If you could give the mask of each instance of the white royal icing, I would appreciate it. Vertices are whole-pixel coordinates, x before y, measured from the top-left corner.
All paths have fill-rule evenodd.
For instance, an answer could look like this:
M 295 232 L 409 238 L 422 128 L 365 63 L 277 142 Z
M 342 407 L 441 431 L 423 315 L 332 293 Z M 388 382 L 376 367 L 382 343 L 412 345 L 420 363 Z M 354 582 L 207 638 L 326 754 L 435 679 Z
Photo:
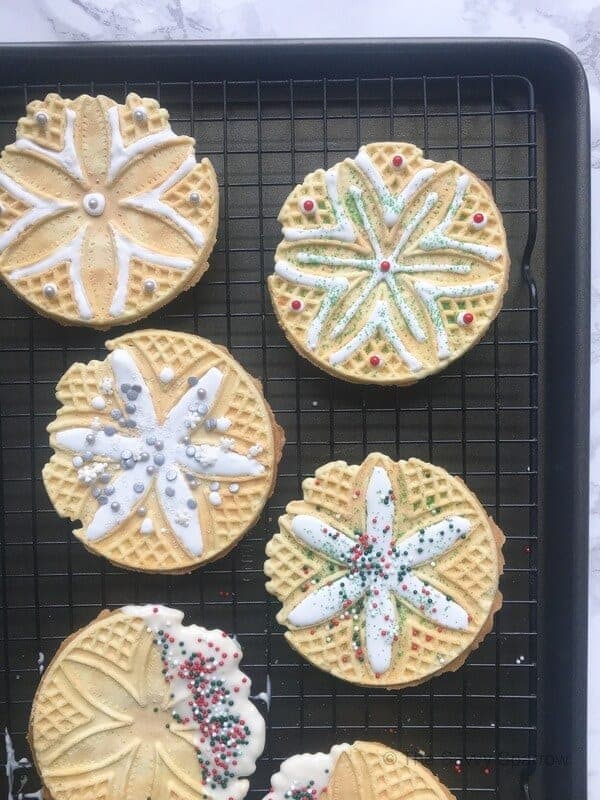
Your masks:
M 336 764 L 341 754 L 350 748 L 349 744 L 334 745 L 329 753 L 308 753 L 295 755 L 283 761 L 278 772 L 271 777 L 271 790 L 263 800 L 288 800 L 295 795 L 311 796 L 318 800 L 323 790 L 327 788 Z
M 74 138 L 74 126 L 76 117 L 76 113 L 71 109 L 65 109 L 66 119 L 63 150 L 59 151 L 52 150 L 41 146 L 29 139 L 25 138 L 17 139 L 14 146 L 18 149 L 31 151 L 43 156 L 45 159 L 54 163 L 61 167 L 65 172 L 77 181 L 83 181 L 84 177 L 80 166 L 75 147 Z
M 74 204 L 57 201 L 39 197 L 26 190 L 9 176 L 0 171 L 0 187 L 31 208 L 0 234 L 0 254 L 20 236 L 23 231 L 39 222 L 40 220 L 52 217 L 69 208 L 74 208 Z
M 169 125 L 159 132 L 147 135 L 136 140 L 126 147 L 122 139 L 120 127 L 118 106 L 112 106 L 108 111 L 108 120 L 111 133 L 111 156 L 108 177 L 109 183 L 136 157 L 149 151 L 164 143 L 177 137 Z
M 117 230 L 114 225 L 109 225 L 114 239 L 117 256 L 117 284 L 109 311 L 112 316 L 119 317 L 124 313 L 127 297 L 129 278 L 130 262 L 132 257 L 151 263 L 181 271 L 189 269 L 193 264 L 192 260 L 175 257 L 167 256 L 148 249 L 137 243 L 132 241 Z
M 330 364 L 340 366 L 379 331 L 385 336 L 411 371 L 417 372 L 423 368 L 421 362 L 401 339 L 397 316 L 401 317 L 415 342 L 424 342 L 431 334 L 424 322 L 427 317 L 435 333 L 438 355 L 442 359 L 450 356 L 449 340 L 437 301 L 445 297 L 469 297 L 499 290 L 496 281 L 444 285 L 424 280 L 426 275 L 471 275 L 473 264 L 440 260 L 439 255 L 455 255 L 457 251 L 485 262 L 493 262 L 501 256 L 500 249 L 472 242 L 465 242 L 449 237 L 447 232 L 462 208 L 470 180 L 467 174 L 457 175 L 454 195 L 443 219 L 431 230 L 412 242 L 412 237 L 430 216 L 439 202 L 438 192 L 430 191 L 418 200 L 416 211 L 409 215 L 408 205 L 437 173 L 435 167 L 427 167 L 417 172 L 400 193 L 394 195 L 390 191 L 363 146 L 354 161 L 376 190 L 388 226 L 400 221 L 404 224 L 393 248 L 378 236 L 363 198 L 363 189 L 351 183 L 348 189 L 372 252 L 364 256 L 359 252 L 338 250 L 334 256 L 320 250 L 316 242 L 310 250 L 299 249 L 287 253 L 290 261 L 277 261 L 274 272 L 290 283 L 322 290 L 325 294 L 318 311 L 307 330 L 306 343 L 310 351 L 321 345 L 325 327 L 335 306 L 341 304 L 347 295 L 351 300 L 326 333 L 333 342 L 342 337 L 366 304 L 377 298 L 371 312 L 351 338 L 330 353 Z M 289 229 L 284 229 L 285 239 L 297 241 L 305 238 L 334 240 L 340 238 L 323 226 L 318 232 L 300 229 L 291 237 Z M 327 172 L 330 197 L 338 175 L 336 168 Z M 415 263 L 414 255 L 428 258 L 429 252 L 438 258 Z M 328 274 L 310 272 L 311 267 L 331 268 Z M 342 204 L 335 190 L 336 205 Z M 381 284 L 388 290 L 381 294 Z M 296 263 L 309 269 L 298 268 Z
M 79 232 L 70 242 L 54 251 L 51 255 L 35 263 L 13 270 L 9 275 L 11 281 L 15 282 L 23 278 L 43 273 L 55 267 L 64 262 L 68 262 L 73 294 L 81 318 L 85 320 L 91 319 L 92 311 L 82 279 L 81 260 L 81 249 L 87 227 L 83 227 Z
M 191 430 L 186 426 L 190 405 L 202 403 L 206 416 L 218 396 L 225 374 L 213 366 L 177 399 L 161 424 L 157 419 L 150 391 L 134 359 L 128 350 L 116 349 L 108 358 L 113 373 L 115 392 L 121 395 L 125 408 L 131 403 L 135 410 L 123 417 L 135 423 L 135 427 L 122 427 L 121 432 L 112 424 L 97 429 L 90 427 L 66 428 L 55 433 L 56 446 L 73 454 L 80 465 L 92 479 L 90 483 L 98 490 L 99 507 L 88 524 L 85 534 L 88 540 L 97 540 L 106 536 L 133 513 L 151 489 L 155 491 L 163 514 L 174 534 L 189 553 L 197 557 L 202 552 L 203 540 L 197 504 L 188 475 L 196 477 L 251 477 L 261 475 L 266 469 L 256 458 L 236 452 L 230 439 L 227 448 L 202 441 L 184 442 Z M 133 386 L 140 387 L 133 400 L 126 396 Z M 104 471 L 110 480 L 102 482 Z
M 339 197 L 337 182 L 337 167 L 333 167 L 325 173 L 325 181 L 329 197 L 336 220 L 336 225 L 328 228 L 298 228 L 284 227 L 282 231 L 285 238 L 290 241 L 297 241 L 306 239 L 321 238 L 336 239 L 343 242 L 354 242 L 356 238 L 356 233 L 353 226 Z
M 142 619 L 153 637 L 166 670 L 165 680 L 169 683 L 171 697 L 168 708 L 173 717 L 175 729 L 192 732 L 192 742 L 198 753 L 198 769 L 206 768 L 207 778 L 202 773 L 202 781 L 208 796 L 217 800 L 242 800 L 248 792 L 248 781 L 243 779 L 254 772 L 256 761 L 263 751 L 265 742 L 265 722 L 250 698 L 251 680 L 238 668 L 243 655 L 237 641 L 218 629 L 210 630 L 200 626 L 183 624 L 183 612 L 158 605 L 126 606 L 119 610 L 129 617 Z M 194 691 L 191 677 L 198 681 L 198 688 Z M 217 780 L 210 780 L 215 769 Z
M 395 529 L 396 512 L 392 486 L 387 470 L 377 465 L 372 471 L 366 491 L 365 516 L 365 529 L 361 538 L 336 529 L 316 516 L 305 514 L 294 517 L 291 524 L 292 534 L 307 547 L 333 561 L 344 570 L 344 574 L 312 591 L 287 613 L 288 623 L 301 628 L 319 624 L 340 613 L 358 600 L 364 597 L 364 635 L 367 658 L 373 672 L 378 676 L 388 671 L 392 663 L 394 642 L 399 632 L 396 603 L 400 599 L 428 620 L 444 627 L 459 630 L 468 630 L 469 620 L 467 611 L 436 588 L 420 579 L 412 570 L 445 555 L 471 530 L 471 523 L 466 518 L 456 515 L 447 516 L 414 532 L 405 534 Z
M 205 241 L 203 234 L 196 226 L 165 203 L 161 202 L 160 197 L 189 174 L 195 167 L 197 163 L 193 155 L 190 155 L 177 170 L 157 187 L 150 191 L 128 199 L 125 204 L 150 213 L 164 216 L 185 232 L 196 246 L 201 247 Z

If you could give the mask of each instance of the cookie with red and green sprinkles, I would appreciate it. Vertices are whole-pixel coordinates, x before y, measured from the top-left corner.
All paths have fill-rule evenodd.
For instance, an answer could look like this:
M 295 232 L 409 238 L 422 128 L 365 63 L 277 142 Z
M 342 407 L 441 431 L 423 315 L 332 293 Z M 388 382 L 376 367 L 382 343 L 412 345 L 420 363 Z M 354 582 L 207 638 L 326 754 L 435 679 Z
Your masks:
M 240 669 L 242 653 L 237 641 L 221 630 L 209 630 L 196 625 L 183 625 L 183 612 L 158 605 L 127 606 L 113 612 L 102 612 L 97 619 L 71 636 L 62 645 L 45 672 L 33 702 L 29 732 L 32 751 L 47 797 L 71 800 L 92 797 L 104 800 L 139 800 L 143 798 L 176 798 L 184 800 L 242 800 L 250 789 L 246 776 L 252 774 L 265 742 L 265 721 L 250 699 L 251 680 Z
M 353 159 L 347 158 L 329 169 L 312 172 L 287 196 L 279 215 L 283 238 L 276 251 L 274 273 L 268 280 L 274 311 L 288 339 L 298 352 L 322 369 L 345 380 L 362 383 L 408 385 L 442 369 L 463 354 L 483 336 L 501 308 L 508 281 L 510 262 L 501 214 L 486 183 L 456 161 L 438 162 L 425 158 L 421 150 L 410 143 L 386 142 L 364 145 Z
M 424 765 L 381 743 L 356 741 L 352 744 L 335 745 L 328 753 L 307 753 L 291 756 L 282 763 L 278 772 L 272 776 L 270 793 L 263 800 L 455 800 L 453 795 Z
M 438 674 L 459 668 L 492 628 L 494 614 L 502 604 L 499 582 L 504 563 L 501 550 L 505 537 L 466 484 L 443 469 L 414 458 L 395 462 L 383 454 L 373 453 L 359 466 L 340 461 L 325 464 L 303 482 L 303 499 L 289 503 L 279 522 L 279 531 L 267 545 L 267 590 L 283 603 L 276 619 L 287 628 L 286 640 L 311 663 L 337 677 L 359 685 L 399 688 L 418 684 Z

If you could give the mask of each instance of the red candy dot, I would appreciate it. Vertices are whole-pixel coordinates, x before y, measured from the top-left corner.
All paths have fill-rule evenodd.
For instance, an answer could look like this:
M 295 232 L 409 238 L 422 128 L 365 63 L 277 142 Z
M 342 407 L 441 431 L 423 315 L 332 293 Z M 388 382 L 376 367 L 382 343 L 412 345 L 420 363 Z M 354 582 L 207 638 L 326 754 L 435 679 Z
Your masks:
M 309 199 L 305 199 L 302 204 L 304 212 L 310 213 L 314 210 L 315 204 L 313 200 Z
M 379 366 L 381 362 L 381 358 L 377 355 L 372 355 L 369 360 L 371 365 L 375 367 Z
M 472 217 L 473 221 L 475 224 L 479 224 L 483 223 L 485 218 L 484 214 L 480 212 L 476 212 Z
M 296 299 L 291 301 L 291 308 L 296 311 L 297 311 L 301 310 L 302 306 L 302 302 L 300 300 Z
M 403 166 L 404 161 L 403 157 L 398 154 L 393 157 L 392 161 L 393 165 L 395 168 L 399 168 Z
M 463 314 L 463 322 L 464 324 L 469 325 L 473 322 L 474 318 L 474 316 L 471 312 L 467 312 Z
M 387 260 L 382 260 L 379 266 L 380 267 L 380 271 L 384 272 L 388 272 L 390 270 L 391 266 L 390 262 Z

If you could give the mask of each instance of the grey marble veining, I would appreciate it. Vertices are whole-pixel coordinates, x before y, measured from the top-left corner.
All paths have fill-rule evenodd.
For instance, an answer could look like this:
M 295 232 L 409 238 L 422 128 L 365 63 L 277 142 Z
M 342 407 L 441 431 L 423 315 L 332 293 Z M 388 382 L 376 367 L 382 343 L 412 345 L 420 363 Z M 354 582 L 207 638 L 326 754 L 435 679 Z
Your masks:
M 576 51 L 585 66 L 589 80 L 592 105 L 592 141 L 593 246 L 591 446 L 590 569 L 590 676 L 600 672 L 600 205 L 600 13 L 600 4 L 583 0 L 491 0 L 483 6 L 468 0 L 428 0 L 426 13 L 416 16 L 413 5 L 379 0 L 370 0 L 367 4 L 344 0 L 308 0 L 292 3 L 279 0 L 90 0 L 0 0 L 0 41 L 168 39 L 296 37 L 480 35 L 540 37 L 559 41 Z M 600 800 L 600 770 L 594 757 L 600 754 L 600 681 L 591 679 L 589 689 L 589 800 Z

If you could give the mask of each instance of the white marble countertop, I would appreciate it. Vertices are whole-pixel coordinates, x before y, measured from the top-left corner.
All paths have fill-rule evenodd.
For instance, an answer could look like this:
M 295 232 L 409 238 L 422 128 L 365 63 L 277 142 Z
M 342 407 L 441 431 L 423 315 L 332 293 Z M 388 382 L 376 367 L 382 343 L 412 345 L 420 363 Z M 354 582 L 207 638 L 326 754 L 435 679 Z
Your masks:
M 592 332 L 590 562 L 590 653 L 589 676 L 600 670 L 600 30 L 600 4 L 591 0 L 490 0 L 483 7 L 469 0 L 428 0 L 427 13 L 420 16 L 413 14 L 414 6 L 407 7 L 389 0 L 369 0 L 368 6 L 355 0 L 308 0 L 292 3 L 280 0 L 102 0 L 0 0 L 0 41 L 11 42 L 27 41 L 160 39 L 279 38 L 406 36 L 484 36 L 535 37 L 557 40 L 575 51 L 585 66 L 589 80 L 592 105 L 592 194 L 596 211 L 593 215 Z M 600 800 L 600 768 L 596 765 L 594 756 L 600 754 L 600 681 L 589 680 L 589 800 Z

